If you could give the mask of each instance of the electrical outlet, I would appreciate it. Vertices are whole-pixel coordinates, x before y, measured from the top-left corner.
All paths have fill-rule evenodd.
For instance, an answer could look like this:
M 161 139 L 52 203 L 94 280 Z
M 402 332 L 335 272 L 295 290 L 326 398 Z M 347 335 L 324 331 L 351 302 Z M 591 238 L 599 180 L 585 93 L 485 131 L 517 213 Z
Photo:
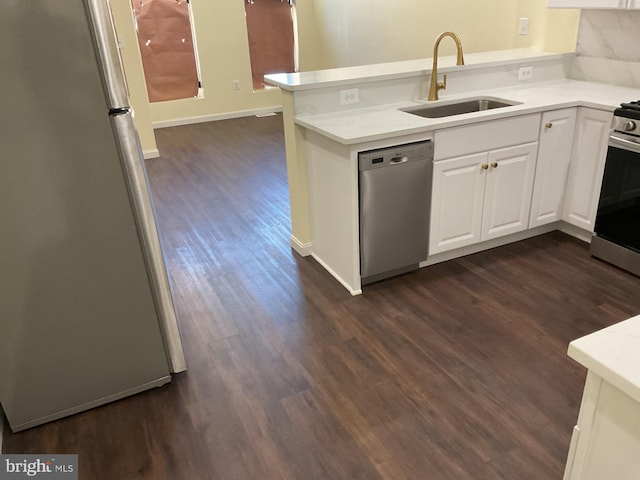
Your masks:
M 531 66 L 526 66 L 528 67 L 523 67 L 519 68 L 518 75 L 518 80 L 520 81 L 531 80 L 533 75 L 533 67 Z
M 233 80 L 233 90 L 239 90 L 240 88 L 240 84 L 239 80 Z
M 340 90 L 340 105 L 347 105 L 359 103 L 359 88 L 354 88 L 352 89 Z
M 529 19 L 525 17 L 523 17 L 519 19 L 519 32 L 518 30 L 519 35 L 528 35 L 529 31 Z

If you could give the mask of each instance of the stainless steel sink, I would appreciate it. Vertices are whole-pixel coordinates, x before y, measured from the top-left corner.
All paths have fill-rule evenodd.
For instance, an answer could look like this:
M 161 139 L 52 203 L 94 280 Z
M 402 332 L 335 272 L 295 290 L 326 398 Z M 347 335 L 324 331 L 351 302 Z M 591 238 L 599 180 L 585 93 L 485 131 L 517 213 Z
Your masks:
M 457 115 L 488 110 L 516 105 L 521 103 L 503 99 L 491 97 L 479 97 L 444 103 L 439 102 L 435 104 L 430 105 L 405 108 L 400 110 L 411 114 L 429 118 L 439 118 L 448 116 Z

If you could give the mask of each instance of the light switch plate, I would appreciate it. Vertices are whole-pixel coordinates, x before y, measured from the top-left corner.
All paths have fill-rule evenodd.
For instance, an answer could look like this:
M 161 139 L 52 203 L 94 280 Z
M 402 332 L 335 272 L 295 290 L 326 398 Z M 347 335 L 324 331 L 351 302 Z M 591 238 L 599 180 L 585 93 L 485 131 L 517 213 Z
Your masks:
M 523 17 L 519 19 L 519 32 L 518 30 L 519 35 L 528 35 L 529 31 L 529 20 L 527 17 Z

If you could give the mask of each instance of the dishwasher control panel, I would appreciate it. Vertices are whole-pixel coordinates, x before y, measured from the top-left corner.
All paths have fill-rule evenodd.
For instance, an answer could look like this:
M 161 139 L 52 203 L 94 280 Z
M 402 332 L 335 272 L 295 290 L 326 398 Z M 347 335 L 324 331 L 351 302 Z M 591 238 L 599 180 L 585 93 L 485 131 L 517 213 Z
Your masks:
M 415 161 L 427 159 L 432 159 L 434 149 L 432 140 L 428 140 L 415 143 L 401 145 L 378 150 L 367 151 L 359 153 L 359 171 L 366 170 L 373 168 L 379 168 L 394 164 L 403 163 L 409 161 Z

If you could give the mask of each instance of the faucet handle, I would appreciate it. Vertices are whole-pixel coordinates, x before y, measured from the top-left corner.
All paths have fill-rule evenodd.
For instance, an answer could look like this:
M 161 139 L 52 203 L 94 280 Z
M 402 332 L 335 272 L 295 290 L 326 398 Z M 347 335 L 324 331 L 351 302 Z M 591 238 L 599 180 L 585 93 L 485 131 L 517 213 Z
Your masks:
M 441 82 L 437 83 L 437 86 L 438 90 L 442 89 L 446 89 L 447 81 L 447 74 L 444 74 L 443 77 L 443 82 Z

